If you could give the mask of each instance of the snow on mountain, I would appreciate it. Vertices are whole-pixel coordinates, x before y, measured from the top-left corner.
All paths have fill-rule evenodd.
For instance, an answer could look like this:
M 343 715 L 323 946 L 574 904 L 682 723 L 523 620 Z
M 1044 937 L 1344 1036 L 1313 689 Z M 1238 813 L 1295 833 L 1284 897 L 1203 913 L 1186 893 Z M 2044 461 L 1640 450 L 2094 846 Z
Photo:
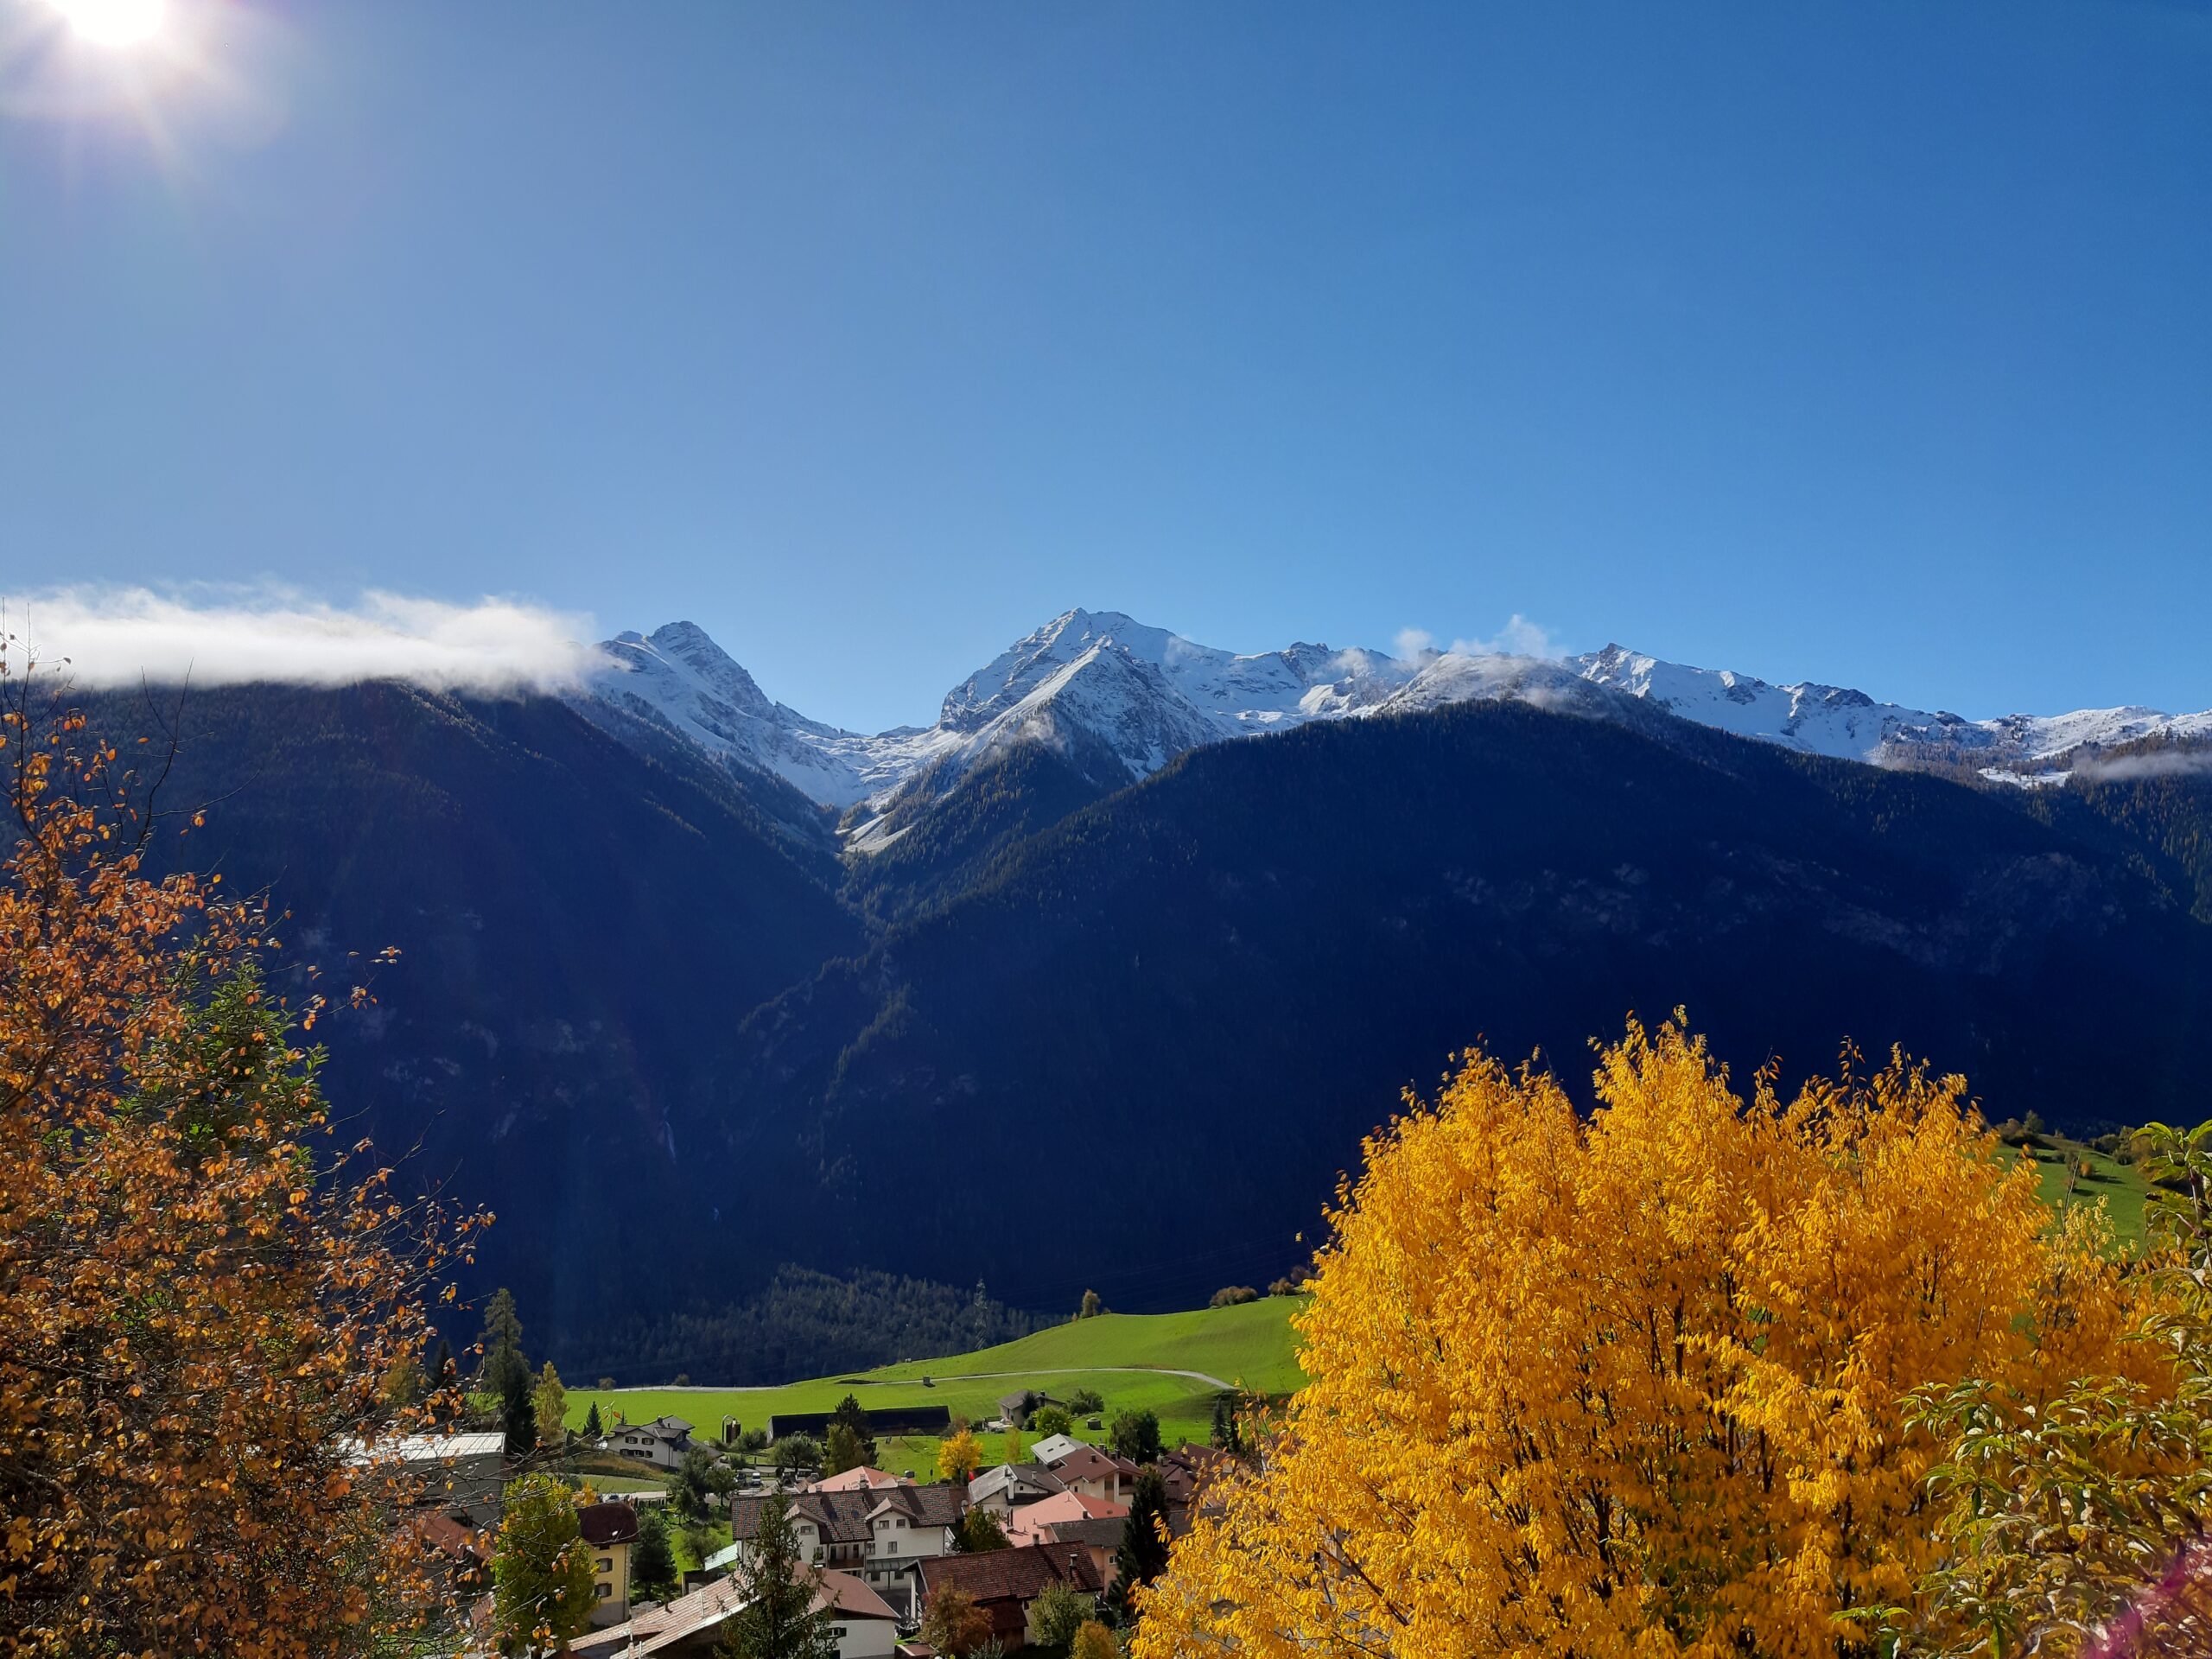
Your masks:
M 1612 645 L 1572 662 L 1589 681 L 1652 702 L 1693 721 L 1813 753 L 1882 764 L 1917 753 L 1946 755 L 1978 763 L 1986 771 L 2024 772 L 2090 746 L 2107 747 L 2164 733 L 2183 737 L 2212 735 L 2212 713 L 2176 715 L 2139 707 L 2082 710 L 2050 717 L 2015 715 L 1977 721 L 1948 712 L 1932 712 L 1876 702 L 1860 691 L 1809 683 L 1778 686 L 1741 674 L 1682 666 Z
M 2139 707 L 1979 721 L 1876 702 L 1859 691 L 1813 683 L 1777 686 L 1736 672 L 1692 668 L 1615 646 L 1558 662 L 1500 654 L 1424 652 L 1414 658 L 1303 643 L 1276 652 L 1242 655 L 1205 646 L 1118 613 L 1072 610 L 1025 637 L 948 692 L 934 725 L 864 734 L 824 725 L 766 696 L 750 675 L 693 623 L 673 622 L 648 636 L 626 632 L 601 646 L 609 665 L 579 705 L 602 704 L 679 735 L 727 765 L 770 772 L 833 808 L 874 808 L 855 817 L 862 830 L 902 789 L 923 780 L 936 793 L 953 787 L 971 766 L 1014 744 L 1036 741 L 1109 757 L 1134 782 L 1195 746 L 1324 720 L 1402 712 L 1486 698 L 1510 697 L 1579 713 L 1601 715 L 1619 696 L 1637 699 L 1700 724 L 1811 753 L 1885 765 L 1919 754 L 1964 760 L 2006 782 L 2050 781 L 2074 753 L 2156 734 L 2212 738 L 2212 713 L 2176 716 Z
M 1074 610 L 1025 637 L 948 693 L 936 724 L 868 735 L 823 725 L 766 697 L 749 675 L 694 624 L 678 621 L 645 635 L 626 632 L 601 646 L 611 663 L 583 703 L 601 702 L 677 734 L 726 763 L 773 773 L 817 801 L 839 808 L 885 804 L 902 787 L 925 775 L 944 788 L 976 763 L 1019 741 L 1104 746 L 1133 781 L 1155 772 L 1179 753 L 1206 742 L 1379 707 L 1416 672 L 1381 652 L 1338 652 L 1310 644 L 1248 657 L 1203 646 L 1117 613 Z

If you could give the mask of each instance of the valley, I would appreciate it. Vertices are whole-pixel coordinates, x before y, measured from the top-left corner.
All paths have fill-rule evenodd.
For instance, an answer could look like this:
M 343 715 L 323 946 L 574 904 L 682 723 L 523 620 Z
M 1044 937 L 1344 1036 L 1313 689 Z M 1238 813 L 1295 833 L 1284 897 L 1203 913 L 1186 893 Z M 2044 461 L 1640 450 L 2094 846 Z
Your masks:
M 1070 612 L 955 687 L 937 724 L 877 740 L 837 734 L 772 702 L 696 628 L 615 640 L 644 664 L 591 695 L 464 696 L 393 683 L 102 695 L 86 714 L 118 737 L 181 733 L 168 800 L 205 808 L 206 825 L 156 843 L 162 867 L 217 870 L 289 912 L 276 970 L 290 995 L 352 980 L 386 946 L 362 1012 L 333 1016 L 327 1087 L 413 1185 L 493 1208 L 479 1275 L 517 1290 L 548 1353 L 578 1375 L 683 1372 L 756 1383 L 897 1358 L 893 1323 L 852 1312 L 790 1325 L 769 1289 L 778 1273 L 903 1275 L 931 1332 L 974 1325 L 959 1309 L 1063 1310 L 1093 1285 L 1116 1306 L 1159 1312 L 1300 1269 L 1332 1184 L 1373 1128 L 1470 1041 L 1541 1060 L 1580 1090 L 1586 1043 L 1684 1005 L 1733 1066 L 1803 1076 L 1850 1040 L 1872 1057 L 1897 1045 L 1967 1077 L 1995 1118 L 2033 1111 L 2072 1135 L 2190 1110 L 2197 1032 L 2212 1023 L 2212 790 L 2192 717 L 2136 711 L 1974 724 L 1610 652 L 1562 663 L 1441 652 L 1425 663 L 1313 646 L 1236 658 L 1103 613 Z M 1033 1194 L 1068 1181 L 1095 1196 L 1050 1226 Z M 2032 788 L 1982 775 L 2010 766 L 2065 776 Z

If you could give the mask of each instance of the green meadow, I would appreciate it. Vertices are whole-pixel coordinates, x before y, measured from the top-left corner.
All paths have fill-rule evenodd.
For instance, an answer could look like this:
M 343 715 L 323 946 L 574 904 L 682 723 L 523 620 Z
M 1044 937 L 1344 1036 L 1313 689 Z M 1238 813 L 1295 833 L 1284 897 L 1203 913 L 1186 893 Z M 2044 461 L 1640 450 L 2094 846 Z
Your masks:
M 973 1352 L 760 1389 L 649 1389 L 570 1392 L 565 1421 L 579 1428 L 594 1399 L 606 1421 L 618 1410 L 632 1422 L 672 1414 L 691 1422 L 701 1438 L 719 1439 L 726 1418 L 746 1428 L 762 1427 L 777 1414 L 831 1411 L 849 1392 L 868 1408 L 941 1404 L 956 1418 L 979 1423 L 995 1416 L 1000 1396 L 1027 1388 L 1064 1399 L 1087 1387 L 1104 1397 L 1106 1421 L 1118 1410 L 1151 1409 L 1159 1415 L 1166 1443 L 1207 1439 L 1218 1388 L 1211 1377 L 1257 1394 L 1287 1395 L 1301 1383 L 1290 1318 L 1305 1304 L 1298 1298 L 1268 1298 L 1237 1306 L 1159 1315 L 1106 1314 L 1053 1327 L 1014 1342 Z M 935 1437 L 901 1437 L 879 1445 L 879 1465 L 926 1478 L 934 1473 L 938 1441 Z M 979 1433 L 987 1466 L 1004 1456 L 1004 1436 Z

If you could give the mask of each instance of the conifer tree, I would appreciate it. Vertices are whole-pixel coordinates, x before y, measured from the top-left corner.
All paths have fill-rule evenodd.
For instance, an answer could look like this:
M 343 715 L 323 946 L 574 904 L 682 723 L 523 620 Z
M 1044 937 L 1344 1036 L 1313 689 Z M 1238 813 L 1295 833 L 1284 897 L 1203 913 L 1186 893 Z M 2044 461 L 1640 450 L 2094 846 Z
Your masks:
M 1213 1408 L 1211 1440 L 1213 1446 L 1236 1455 L 1241 1455 L 1244 1450 L 1237 1396 L 1233 1391 L 1225 1391 L 1217 1396 Z
M 512 1293 L 502 1287 L 487 1303 L 480 1343 L 483 1353 L 479 1373 L 479 1388 L 505 1402 L 518 1386 L 526 1394 L 532 1386 L 531 1372 L 520 1344 L 522 1328 Z
M 604 1429 L 597 1402 L 594 1399 L 588 1405 L 583 1431 L 585 1437 L 594 1445 L 604 1436 Z
M 814 1609 L 819 1575 L 800 1558 L 785 1497 L 776 1492 L 765 1500 L 751 1548 L 740 1553 L 733 1576 L 738 1582 L 741 1611 L 727 1623 L 716 1651 L 720 1659 L 836 1659 L 838 1648 L 825 1612 Z
M 501 1422 L 505 1441 L 505 1454 L 510 1458 L 526 1458 L 537 1446 L 538 1431 L 534 1393 L 528 1369 L 517 1365 L 505 1369 L 500 1408 Z
M 679 1574 L 665 1522 L 657 1508 L 646 1508 L 639 1516 L 638 1538 L 631 1554 L 631 1580 L 634 1599 L 663 1602 L 673 1594 L 679 1586 Z
M 1127 1623 L 1134 1611 L 1133 1595 L 1138 1588 L 1149 1585 L 1165 1571 L 1170 1556 L 1167 1541 L 1168 1506 L 1164 1482 L 1156 1469 L 1147 1467 L 1137 1478 L 1121 1541 L 1115 1556 L 1116 1575 L 1108 1602 L 1119 1618 Z

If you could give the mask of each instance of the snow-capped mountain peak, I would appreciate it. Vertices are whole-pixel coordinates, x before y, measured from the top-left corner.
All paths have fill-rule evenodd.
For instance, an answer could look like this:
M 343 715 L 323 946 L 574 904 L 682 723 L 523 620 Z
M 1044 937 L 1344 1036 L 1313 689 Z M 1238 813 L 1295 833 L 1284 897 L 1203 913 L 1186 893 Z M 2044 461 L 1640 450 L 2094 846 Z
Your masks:
M 2159 734 L 2212 738 L 2212 714 L 2175 716 L 2137 707 L 1981 721 L 1876 701 L 1861 691 L 1810 682 L 1778 686 L 1745 674 L 1687 666 L 1617 645 L 1558 661 L 1489 652 L 1424 651 L 1410 661 L 1384 652 L 1300 643 L 1273 652 L 1238 653 L 1207 646 L 1119 613 L 1070 610 L 1022 638 L 949 691 L 934 725 L 864 734 L 823 725 L 772 699 L 695 623 L 673 622 L 648 635 L 625 632 L 602 646 L 609 669 L 581 704 L 612 707 L 691 742 L 725 765 L 773 773 L 825 805 L 881 809 L 925 776 L 933 793 L 954 788 L 976 764 L 1018 743 L 1047 743 L 1141 779 L 1192 747 L 1319 721 L 1404 712 L 1461 702 L 1508 697 L 1595 715 L 1634 698 L 1699 724 L 1816 754 L 1880 763 L 1936 753 L 2012 781 L 2048 777 L 2050 766 L 2078 750 Z

